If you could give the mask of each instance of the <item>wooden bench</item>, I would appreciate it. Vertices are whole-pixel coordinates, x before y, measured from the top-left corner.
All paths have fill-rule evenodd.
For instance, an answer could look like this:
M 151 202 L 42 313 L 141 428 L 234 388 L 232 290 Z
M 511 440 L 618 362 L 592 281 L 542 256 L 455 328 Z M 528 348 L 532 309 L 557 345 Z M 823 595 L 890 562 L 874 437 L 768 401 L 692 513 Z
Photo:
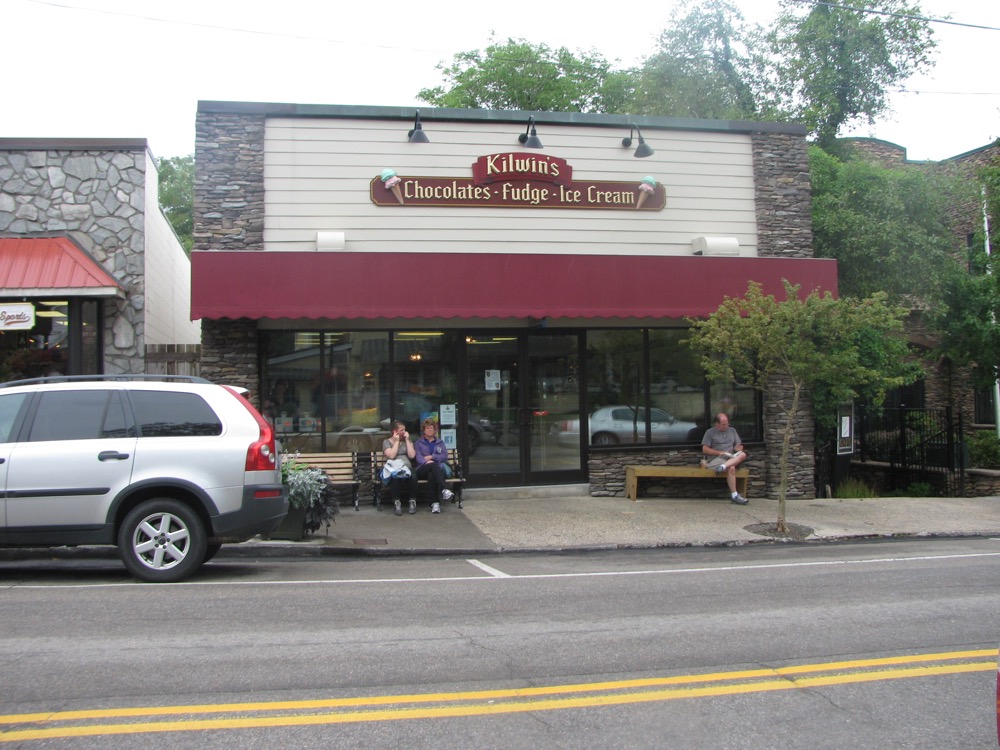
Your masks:
M 462 465 L 460 453 L 457 449 L 451 448 L 448 453 L 448 462 L 453 472 L 453 476 L 445 480 L 446 487 L 454 493 L 451 502 L 457 504 L 460 509 L 463 507 L 462 492 L 466 480 L 462 471 Z M 373 452 L 371 461 L 372 471 L 373 503 L 377 510 L 381 512 L 381 497 L 384 487 L 381 478 L 382 467 L 387 459 L 382 451 Z M 428 481 L 422 478 L 418 483 L 418 487 L 427 487 Z
M 642 477 L 665 477 L 695 479 L 724 479 L 725 475 L 716 474 L 714 469 L 697 466 L 632 465 L 625 466 L 626 474 L 626 497 L 634 501 L 637 499 L 638 479 Z M 749 468 L 737 468 L 736 473 L 736 483 L 737 489 L 742 495 L 746 496 L 749 474 Z
M 356 511 L 359 510 L 359 491 L 361 483 L 359 474 L 357 454 L 352 452 L 335 452 L 333 453 L 304 453 L 290 454 L 288 459 L 324 471 L 333 486 L 339 488 L 346 488 L 351 491 L 353 504 Z

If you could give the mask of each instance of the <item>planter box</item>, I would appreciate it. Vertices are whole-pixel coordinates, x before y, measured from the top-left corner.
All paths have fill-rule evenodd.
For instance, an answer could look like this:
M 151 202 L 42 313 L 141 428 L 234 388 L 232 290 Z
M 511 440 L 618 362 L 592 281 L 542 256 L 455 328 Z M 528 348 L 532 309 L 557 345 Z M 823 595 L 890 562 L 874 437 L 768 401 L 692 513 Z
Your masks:
M 305 517 L 306 513 L 305 509 L 293 508 L 289 508 L 288 513 L 276 529 L 272 532 L 268 538 L 280 540 L 301 541 L 305 536 Z

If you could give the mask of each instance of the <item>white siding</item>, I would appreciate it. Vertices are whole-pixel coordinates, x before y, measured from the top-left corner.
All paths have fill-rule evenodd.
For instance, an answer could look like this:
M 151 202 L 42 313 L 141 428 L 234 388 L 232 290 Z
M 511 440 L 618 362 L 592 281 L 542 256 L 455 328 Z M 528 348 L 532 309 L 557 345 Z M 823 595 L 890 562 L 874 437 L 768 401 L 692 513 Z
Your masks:
M 536 126 L 546 155 L 564 158 L 572 168 L 574 181 L 638 181 L 650 174 L 666 187 L 666 208 L 659 212 L 571 209 L 435 207 L 379 207 L 370 202 L 369 183 L 384 168 L 394 168 L 400 176 L 471 177 L 472 162 L 490 153 L 527 152 L 516 139 L 525 130 L 510 123 L 476 123 L 424 122 L 430 144 L 408 144 L 406 123 L 379 120 L 268 118 L 265 137 L 265 250 L 314 251 L 317 231 L 345 232 L 346 251 L 371 252 L 540 253 L 662 255 L 691 255 L 693 238 L 701 236 L 737 237 L 741 255 L 756 256 L 757 243 L 751 144 L 749 135 L 690 131 L 642 131 L 656 154 L 643 160 L 632 157 L 638 138 L 629 149 L 620 145 L 629 129 L 588 126 L 546 125 L 542 116 Z
M 152 159 L 147 156 L 145 195 L 145 345 L 180 344 L 199 344 L 201 340 L 201 322 L 190 320 L 191 304 L 191 263 L 168 221 L 160 209 L 158 202 L 158 174 Z

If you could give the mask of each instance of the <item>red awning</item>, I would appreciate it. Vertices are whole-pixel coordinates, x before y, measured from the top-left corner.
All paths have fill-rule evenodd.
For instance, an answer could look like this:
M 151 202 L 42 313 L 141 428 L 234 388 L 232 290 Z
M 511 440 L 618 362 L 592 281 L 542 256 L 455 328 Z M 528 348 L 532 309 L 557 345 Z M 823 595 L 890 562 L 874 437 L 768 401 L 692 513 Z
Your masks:
M 562 255 L 405 253 L 249 252 L 202 251 L 192 253 L 192 318 L 344 319 L 597 318 L 663 318 L 704 317 L 714 312 L 725 297 L 743 296 L 751 279 L 762 284 L 765 292 L 784 298 L 782 279 L 801 285 L 805 293 L 814 290 L 837 292 L 837 268 L 835 260 L 738 257 Z
M 123 287 L 90 256 L 67 237 L 19 238 L 0 238 L 0 296 L 89 296 L 93 297 L 126 296 Z

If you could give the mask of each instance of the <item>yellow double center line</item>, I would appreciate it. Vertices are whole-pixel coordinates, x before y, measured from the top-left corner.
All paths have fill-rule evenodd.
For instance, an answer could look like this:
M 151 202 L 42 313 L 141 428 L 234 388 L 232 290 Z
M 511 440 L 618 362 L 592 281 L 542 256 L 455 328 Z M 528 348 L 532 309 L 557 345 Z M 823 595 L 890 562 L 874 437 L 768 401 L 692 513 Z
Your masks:
M 912 655 L 761 669 L 591 683 L 465 692 L 378 696 L 320 700 L 102 709 L 23 714 L 0 715 L 0 742 L 21 742 L 33 740 L 92 736 L 319 725 L 448 717 L 474 716 L 608 706 L 752 693 L 987 671 L 997 669 L 997 649 L 989 649 Z M 170 720 L 149 721 L 152 717 L 178 717 Z

